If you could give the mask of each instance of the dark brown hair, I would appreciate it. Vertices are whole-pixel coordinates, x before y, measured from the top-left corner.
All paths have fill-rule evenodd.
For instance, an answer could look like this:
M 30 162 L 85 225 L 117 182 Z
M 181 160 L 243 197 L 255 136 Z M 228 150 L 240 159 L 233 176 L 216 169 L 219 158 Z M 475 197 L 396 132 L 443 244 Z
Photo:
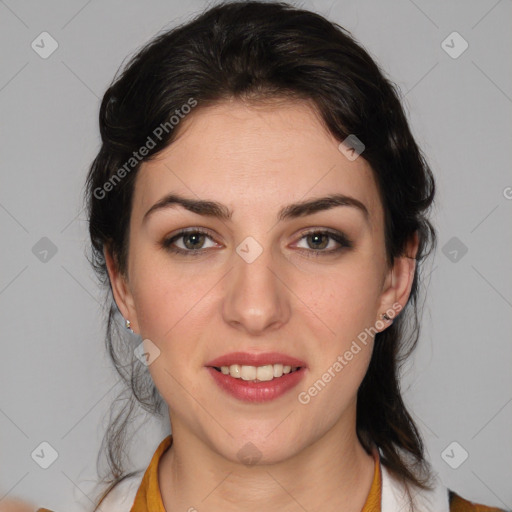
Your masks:
M 193 105 L 191 123 L 195 110 L 228 99 L 257 102 L 272 98 L 309 100 L 327 128 L 340 142 L 352 134 L 366 145 L 362 157 L 371 165 L 385 211 L 385 245 L 389 265 L 404 253 L 407 242 L 417 233 L 419 240 L 416 271 L 408 303 L 387 329 L 376 335 L 374 349 L 367 373 L 358 391 L 357 408 L 357 432 L 362 445 L 369 451 L 373 442 L 380 448 L 382 464 L 400 479 L 424 489 L 429 488 L 431 473 L 419 432 L 402 399 L 400 388 L 400 368 L 417 344 L 419 333 L 418 306 L 421 263 L 436 246 L 436 233 L 427 216 L 434 198 L 435 186 L 431 171 L 412 135 L 400 99 L 399 90 L 384 74 L 376 63 L 347 30 L 317 14 L 283 3 L 250 1 L 219 4 L 187 23 L 158 35 L 136 53 L 109 87 L 102 100 L 99 118 L 102 145 L 91 166 L 86 183 L 92 247 L 91 262 L 107 290 L 107 350 L 125 386 L 126 404 L 116 416 L 112 416 L 102 444 L 106 446 L 109 472 L 102 481 L 111 483 L 107 492 L 125 477 L 123 457 L 129 425 L 135 408 L 139 406 L 151 414 L 160 415 L 165 405 L 144 365 L 140 364 L 133 353 L 134 344 L 127 340 L 128 332 L 120 332 L 115 316 L 119 313 L 113 300 L 103 253 L 107 246 L 121 272 L 126 272 L 128 231 L 134 180 L 141 162 L 149 160 L 174 140 L 181 124 L 170 121 L 173 116 L 183 117 L 184 105 Z M 135 163 L 132 153 L 144 146 L 152 146 L 147 155 Z

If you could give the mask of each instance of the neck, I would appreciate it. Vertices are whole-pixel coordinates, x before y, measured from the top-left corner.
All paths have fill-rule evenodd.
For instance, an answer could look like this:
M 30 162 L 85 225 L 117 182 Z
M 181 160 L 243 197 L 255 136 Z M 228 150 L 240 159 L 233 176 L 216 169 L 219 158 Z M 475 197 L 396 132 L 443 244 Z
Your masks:
M 336 425 L 313 443 L 284 461 L 273 464 L 246 465 L 228 460 L 210 450 L 205 444 L 178 423 L 173 422 L 173 444 L 162 456 L 159 466 L 159 484 L 164 505 L 167 511 L 206 508 L 211 511 L 232 512 L 242 510 L 292 512 L 302 509 L 311 512 L 327 512 L 331 511 L 360 512 L 364 505 L 372 484 L 374 472 L 374 457 L 367 453 L 359 442 L 355 429 L 348 434 Z

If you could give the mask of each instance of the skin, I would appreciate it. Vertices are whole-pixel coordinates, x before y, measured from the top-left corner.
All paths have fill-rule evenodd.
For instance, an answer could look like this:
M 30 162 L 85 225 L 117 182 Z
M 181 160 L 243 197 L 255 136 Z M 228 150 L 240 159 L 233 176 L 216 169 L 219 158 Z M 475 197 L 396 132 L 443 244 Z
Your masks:
M 159 463 L 159 485 L 166 510 L 187 510 L 191 507 L 213 511 L 361 511 L 373 481 L 374 461 L 356 437 L 357 390 L 367 370 L 373 346 L 373 338 L 306 406 L 296 396 L 318 380 L 365 328 L 375 327 L 382 314 L 395 304 L 406 305 L 414 275 L 417 238 L 411 239 L 406 255 L 389 267 L 385 258 L 383 208 L 370 166 L 361 156 L 351 162 L 338 148 L 339 142 L 328 132 L 309 103 L 302 101 L 252 105 L 233 100 L 195 111 L 181 122 L 179 137 L 154 160 L 143 164 L 136 179 L 130 224 L 127 274 L 118 272 L 107 249 L 105 254 L 115 300 L 123 316 L 131 320 L 132 330 L 158 347 L 160 354 L 148 367 L 158 390 L 168 405 L 174 441 Z M 251 404 L 237 400 L 218 388 L 204 365 L 213 358 L 237 350 L 252 352 L 279 351 L 306 361 L 306 376 L 298 387 L 269 403 Z M 344 205 L 295 219 L 276 222 L 277 210 L 290 203 L 336 193 L 349 195 L 364 203 L 369 212 L 369 223 L 358 209 Z M 141 222 L 146 211 L 171 190 L 189 197 L 219 201 L 234 211 L 230 222 L 202 216 L 177 206 L 157 211 Z M 174 245 L 190 251 L 196 246 L 206 251 L 200 256 L 175 255 L 158 244 L 183 228 L 207 228 L 213 237 L 197 241 L 186 237 L 175 240 Z M 302 233 L 311 228 L 335 230 L 346 234 L 355 245 L 333 255 L 307 256 L 340 246 L 330 237 L 316 242 Z M 264 252 L 250 264 L 237 254 L 236 248 L 249 235 L 259 242 Z M 262 455 L 255 465 L 243 465 L 236 453 L 251 441 Z M 383 322 L 381 331 L 391 324 Z
M 39 508 L 32 504 L 22 500 L 14 498 L 10 499 L 11 498 L 5 498 L 0 501 L 0 512 L 34 512 Z

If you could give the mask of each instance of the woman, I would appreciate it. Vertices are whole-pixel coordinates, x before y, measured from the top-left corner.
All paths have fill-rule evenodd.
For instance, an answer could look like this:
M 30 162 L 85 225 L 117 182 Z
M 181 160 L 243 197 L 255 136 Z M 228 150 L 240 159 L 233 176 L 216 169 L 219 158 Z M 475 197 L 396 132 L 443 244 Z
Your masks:
M 192 510 L 230 510 L 458 511 L 498 510 L 471 503 L 442 485 L 425 458 L 421 437 L 400 396 L 399 365 L 412 352 L 419 337 L 418 302 L 421 264 L 435 246 L 436 234 L 427 216 L 435 193 L 434 178 L 410 131 L 395 88 L 347 31 L 318 15 L 280 3 L 238 2 L 213 7 L 191 22 L 158 36 L 134 57 L 104 95 L 100 113 L 101 149 L 90 169 L 87 186 L 94 268 L 112 293 L 106 343 L 117 370 L 132 390 L 130 406 L 114 419 L 106 437 L 112 484 L 97 501 L 95 510 L 157 511 Z M 145 473 L 125 473 L 122 460 L 128 422 L 136 401 L 155 414 L 167 406 L 172 433 L 160 443 Z M 119 311 L 133 335 L 119 335 L 116 326 Z

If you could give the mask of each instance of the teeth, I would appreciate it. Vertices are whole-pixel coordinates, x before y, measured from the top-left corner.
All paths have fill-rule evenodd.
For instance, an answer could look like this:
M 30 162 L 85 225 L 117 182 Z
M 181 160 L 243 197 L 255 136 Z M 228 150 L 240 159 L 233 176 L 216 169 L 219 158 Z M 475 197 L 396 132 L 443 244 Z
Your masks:
M 299 367 L 292 367 L 288 365 L 279 364 L 260 366 L 258 367 L 254 366 L 233 364 L 235 365 L 228 366 L 221 366 L 220 369 L 223 374 L 228 375 L 234 378 L 240 378 L 247 381 L 269 381 L 296 370 Z
M 281 377 L 283 374 L 283 370 L 284 368 L 282 364 L 277 364 L 273 365 L 273 376 L 277 378 L 277 377 Z

